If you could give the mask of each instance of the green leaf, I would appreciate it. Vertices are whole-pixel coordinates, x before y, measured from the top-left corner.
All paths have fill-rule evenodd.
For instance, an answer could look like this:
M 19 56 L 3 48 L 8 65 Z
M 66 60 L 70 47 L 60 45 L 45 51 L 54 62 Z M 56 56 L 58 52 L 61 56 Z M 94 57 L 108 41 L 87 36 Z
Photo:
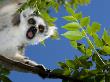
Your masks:
M 92 62 L 91 61 L 87 61 L 88 59 L 88 57 L 87 56 L 82 56 L 78 58 L 74 58 L 76 59 L 73 61 L 75 66 L 74 65 L 75 69 L 76 69 L 80 67 L 86 68 L 89 69 L 90 67 L 91 65 L 92 67 Z
M 79 78 L 79 73 L 80 75 L 79 70 L 75 69 L 77 70 L 74 70 L 74 74 L 73 72 L 72 77 L 77 78 Z
M 97 49 L 97 52 L 101 55 L 107 56 L 108 55 L 103 49 L 102 47 L 101 49 Z
M 67 30 L 68 30 L 72 31 L 77 30 L 81 28 L 80 24 L 76 22 L 71 22 L 73 23 L 69 23 L 61 27 L 64 28 Z
M 52 34 L 51 39 L 55 40 L 59 40 L 60 38 L 59 39 L 59 34 L 57 30 L 55 30 L 53 36 Z
M 59 4 L 57 3 L 56 2 L 54 8 L 57 13 L 59 9 Z
M 78 20 L 80 20 L 82 17 L 82 13 L 80 12 L 81 13 L 76 13 L 73 15 L 75 19 L 76 18 Z
M 91 28 L 92 33 L 96 33 L 96 32 L 100 31 L 100 29 L 101 25 L 99 23 L 95 22 L 93 22 Z
M 81 60 L 80 59 L 79 66 L 87 69 L 88 69 L 92 66 L 92 62 L 91 61 Z
M 97 47 L 102 47 L 103 45 L 103 43 L 96 33 L 94 33 L 93 36 L 94 42 Z
M 40 14 L 43 19 L 47 22 L 49 26 L 53 26 L 54 25 L 53 22 L 54 22 L 58 19 L 56 18 L 54 18 L 50 16 L 47 12 L 43 12 Z
M 60 69 L 55 69 L 51 72 L 57 75 L 62 75 L 64 72 L 64 70 Z
M 0 76 L 2 81 L 3 82 L 12 82 L 9 78 L 3 75 Z
M 73 60 L 66 60 L 66 65 L 70 68 L 75 69 L 75 68 Z
M 48 5 L 49 7 L 53 7 L 57 13 L 59 9 L 59 7 L 61 5 L 58 5 L 60 4 L 52 0 L 50 1 L 47 0 Z M 43 1 L 44 1 L 45 0 L 43 0 Z M 41 5 L 40 4 L 40 6 L 41 6 Z
M 58 65 L 63 69 L 68 69 L 68 67 L 65 63 L 61 62 L 58 62 Z
M 78 50 L 85 54 L 86 54 L 86 49 L 84 44 L 82 44 L 78 43 L 78 47 L 77 45 Z
M 46 46 L 45 43 L 45 41 L 41 41 L 40 44 L 44 46 Z
M 92 55 L 92 49 L 86 49 L 86 55 L 89 57 L 93 56 Z
M 1 73 L 4 75 L 9 75 L 10 73 L 11 72 L 7 69 L 6 68 L 2 68 Z
M 63 34 L 62 35 L 66 38 L 70 40 L 80 40 L 84 37 L 80 31 L 69 31 Z
M 102 40 L 103 39 L 105 45 L 109 45 L 110 47 L 110 37 L 105 29 L 104 32 L 102 36 Z
M 64 16 L 63 18 L 68 21 L 76 21 L 77 19 L 73 16 Z
M 68 13 L 72 15 L 76 14 L 75 13 L 71 6 L 68 2 L 66 2 L 65 7 Z
M 70 76 L 71 72 L 70 69 L 65 69 L 63 75 L 68 76 Z
M 88 4 L 89 4 L 91 0 L 85 0 L 85 3 Z
M 88 25 L 89 25 L 90 21 L 90 17 L 85 17 L 81 19 L 80 22 L 81 26 L 84 27 Z
M 100 58 L 99 57 L 97 54 L 93 54 L 92 59 L 93 61 L 95 61 L 96 64 L 96 67 L 98 70 L 102 70 L 104 66 L 104 64 L 102 60 L 104 59 L 100 56 Z M 101 59 L 100 59 L 101 58 Z M 102 59 L 102 60 L 101 59 Z
M 87 27 L 86 32 L 90 35 L 92 36 L 91 26 L 89 25 L 87 25 Z
M 75 0 L 75 3 L 80 5 L 84 5 L 89 3 L 87 2 L 90 0 Z
M 88 72 L 89 74 L 89 70 L 87 69 L 82 69 L 80 72 L 80 78 L 83 79 L 88 77 L 89 76 Z
M 78 4 L 74 3 L 73 8 L 74 6 L 74 10 L 77 10 L 78 6 Z M 73 0 L 73 2 L 74 2 L 74 1 Z
M 108 54 L 110 54 L 110 46 L 103 46 L 103 49 L 102 50 Z
M 77 48 L 77 42 L 75 41 L 70 41 L 70 44 L 73 46 L 71 47 Z
M 77 49 L 84 54 L 89 57 L 92 56 L 92 49 L 86 48 L 87 47 L 83 44 L 80 45 L 79 44 Z

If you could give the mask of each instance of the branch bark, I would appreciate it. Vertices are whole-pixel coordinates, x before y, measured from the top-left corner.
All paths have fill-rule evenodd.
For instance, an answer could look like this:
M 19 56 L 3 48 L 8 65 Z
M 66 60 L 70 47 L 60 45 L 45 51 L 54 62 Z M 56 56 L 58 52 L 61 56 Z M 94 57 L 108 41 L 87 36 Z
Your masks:
M 21 72 L 30 73 L 36 74 L 40 75 L 43 79 L 47 78 L 54 79 L 59 79 L 66 80 L 70 82 L 74 82 L 78 81 L 79 82 L 83 82 L 79 80 L 69 76 L 61 75 L 57 74 L 52 72 L 52 70 L 45 70 L 45 71 L 38 67 L 34 67 L 27 64 L 24 64 L 24 63 L 13 60 L 10 59 L 0 55 L 0 65 L 1 63 L 4 67 L 9 69 L 10 71 L 13 70 Z

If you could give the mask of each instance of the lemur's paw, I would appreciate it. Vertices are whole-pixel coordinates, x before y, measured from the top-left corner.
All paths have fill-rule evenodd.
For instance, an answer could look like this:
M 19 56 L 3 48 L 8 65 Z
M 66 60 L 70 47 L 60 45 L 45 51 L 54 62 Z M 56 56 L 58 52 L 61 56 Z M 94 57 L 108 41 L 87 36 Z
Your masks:
M 51 70 L 46 68 L 45 67 L 44 65 L 40 64 L 39 63 L 36 67 L 41 70 L 46 72 L 47 73 L 51 72 Z
M 41 64 L 39 64 L 35 67 L 43 71 L 46 71 L 46 68 Z
M 45 68 L 42 64 L 38 64 L 35 62 L 31 60 L 27 59 L 25 59 L 25 64 L 33 66 L 37 71 L 38 69 L 37 73 L 38 73 L 40 77 L 44 78 L 48 77 L 48 75 L 50 72 L 50 70 Z
M 31 60 L 27 59 L 26 60 L 25 58 L 24 63 L 32 66 L 36 66 L 39 65 L 35 62 Z

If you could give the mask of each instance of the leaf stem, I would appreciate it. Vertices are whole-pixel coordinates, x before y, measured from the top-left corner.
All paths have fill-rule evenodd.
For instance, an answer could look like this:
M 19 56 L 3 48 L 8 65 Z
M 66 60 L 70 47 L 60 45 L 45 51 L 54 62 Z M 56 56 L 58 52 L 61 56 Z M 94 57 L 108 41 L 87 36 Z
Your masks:
M 92 42 L 87 35 L 87 34 L 83 28 L 80 28 L 84 31 L 86 39 L 89 41 L 97 55 L 104 65 L 107 65 L 105 63 L 98 52 L 97 51 Z
M 90 45 L 92 45 L 93 49 L 96 53 L 96 54 L 104 65 L 106 65 L 106 64 L 103 60 L 100 55 L 97 51 L 92 42 L 85 31 L 82 26 L 80 27 L 81 29 L 84 33 L 85 34 L 85 38 L 89 41 Z M 77 19 L 76 21 L 78 23 L 79 23 Z

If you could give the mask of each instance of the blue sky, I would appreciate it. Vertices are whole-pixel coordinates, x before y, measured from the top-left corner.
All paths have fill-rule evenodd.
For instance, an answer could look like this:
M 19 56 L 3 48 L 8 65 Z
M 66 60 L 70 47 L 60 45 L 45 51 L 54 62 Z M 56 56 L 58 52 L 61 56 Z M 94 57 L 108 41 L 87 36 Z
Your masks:
M 39 45 L 33 46 L 28 46 L 26 49 L 26 55 L 30 57 L 32 59 L 41 64 L 42 64 L 46 65 L 44 66 L 50 69 L 54 69 L 58 67 L 57 62 L 61 61 L 65 61 L 67 59 L 73 59 L 74 55 L 78 55 L 80 53 L 75 49 L 73 49 L 70 45 L 68 40 L 62 37 L 61 38 L 60 40 L 52 40 L 50 39 L 46 40 L 46 46 Z M 90 16 L 91 20 L 91 21 L 95 21 L 99 22 L 102 26 L 102 31 L 104 28 L 109 29 L 110 25 L 110 9 L 109 11 L 110 5 L 110 0 L 91 0 L 91 4 L 90 4 L 87 6 L 83 6 L 78 8 L 79 11 L 82 11 L 83 15 L 86 16 Z M 57 79 L 46 79 L 44 80 L 38 76 L 30 73 L 25 73 L 17 72 L 13 71 L 12 73 L 11 71 L 10 77 L 9 75 L 10 79 L 14 82 L 61 82 L 61 80 Z M 67 15 L 67 14 L 63 7 L 61 7 L 59 13 L 55 13 L 52 9 L 51 11 L 51 15 L 55 17 L 58 17 L 58 19 L 55 24 L 58 28 L 59 33 L 61 34 L 65 32 L 65 30 L 60 27 L 64 25 L 65 24 L 67 23 L 60 17 Z

